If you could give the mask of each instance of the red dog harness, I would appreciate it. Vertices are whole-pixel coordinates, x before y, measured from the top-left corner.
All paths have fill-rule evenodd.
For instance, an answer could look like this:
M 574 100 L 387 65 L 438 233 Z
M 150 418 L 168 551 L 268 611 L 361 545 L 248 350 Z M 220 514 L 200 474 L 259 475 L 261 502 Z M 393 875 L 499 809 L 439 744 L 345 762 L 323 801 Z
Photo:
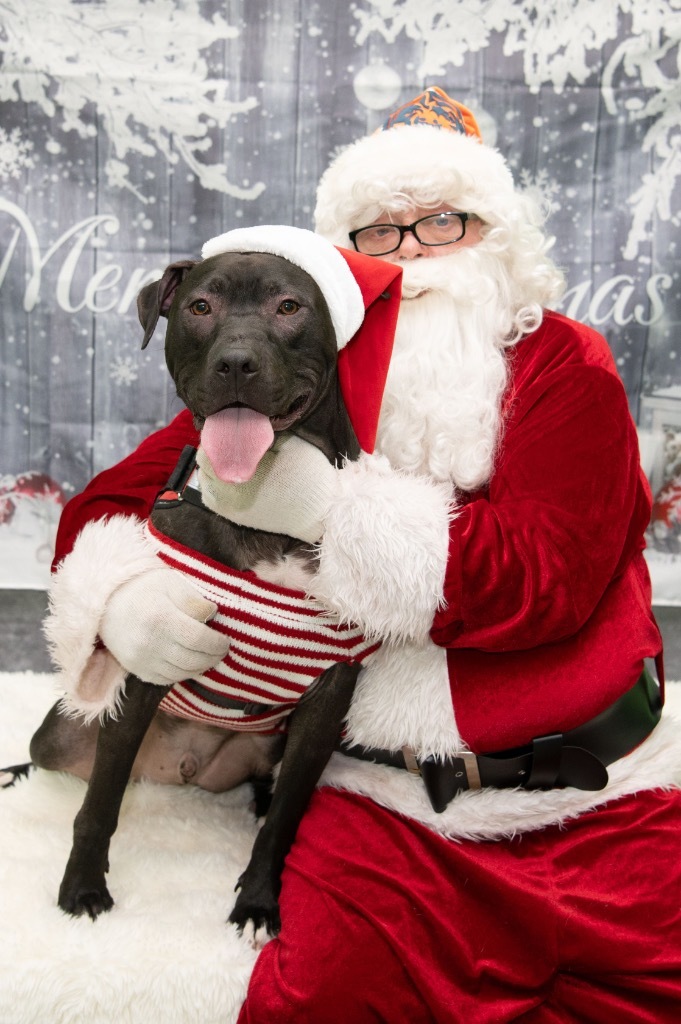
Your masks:
M 283 729 L 283 720 L 294 708 L 299 699 L 325 670 L 340 662 L 362 662 L 380 646 L 380 641 L 368 641 L 357 626 L 340 623 L 338 617 L 302 591 L 287 589 L 259 579 L 253 572 L 239 572 L 209 558 L 161 534 L 150 522 L 146 524 L 147 533 L 163 563 L 187 574 L 202 595 L 218 605 L 218 611 L 209 625 L 230 637 L 229 652 L 217 667 L 194 679 L 176 684 L 160 704 L 161 709 L 184 718 L 196 719 L 239 731 L 264 732 Z

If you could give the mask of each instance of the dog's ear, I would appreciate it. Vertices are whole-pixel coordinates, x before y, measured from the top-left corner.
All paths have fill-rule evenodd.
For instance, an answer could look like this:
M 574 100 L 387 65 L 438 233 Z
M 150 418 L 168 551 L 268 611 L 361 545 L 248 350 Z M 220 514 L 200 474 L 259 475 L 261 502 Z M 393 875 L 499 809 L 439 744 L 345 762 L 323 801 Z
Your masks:
M 138 316 L 141 324 L 145 331 L 142 346 L 142 350 L 146 348 L 153 334 L 160 316 L 167 317 L 175 292 L 190 270 L 196 265 L 197 261 L 183 260 L 172 264 L 167 267 L 161 279 L 146 286 L 139 292 L 137 299 Z

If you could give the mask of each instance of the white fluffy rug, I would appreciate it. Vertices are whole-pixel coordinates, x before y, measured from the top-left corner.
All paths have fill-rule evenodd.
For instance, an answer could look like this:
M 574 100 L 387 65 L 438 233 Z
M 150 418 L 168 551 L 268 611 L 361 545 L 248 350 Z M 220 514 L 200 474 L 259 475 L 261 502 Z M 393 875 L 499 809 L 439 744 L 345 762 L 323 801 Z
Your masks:
M 112 846 L 108 884 L 116 905 L 96 921 L 69 918 L 56 907 L 56 895 L 70 849 L 72 822 L 85 793 L 85 784 L 67 775 L 37 771 L 0 795 L 0 1024 L 230 1024 L 236 1019 L 257 953 L 225 922 L 234 899 L 235 882 L 247 862 L 256 827 L 248 805 L 252 793 L 248 787 L 218 797 L 190 787 L 167 787 L 144 783 L 129 786 Z M 28 761 L 28 740 L 55 699 L 50 675 L 0 674 L 0 766 Z
M 56 896 L 70 848 L 72 822 L 84 796 L 85 784 L 67 775 L 37 771 L 0 795 L 0 1024 L 232 1024 L 236 1019 L 257 953 L 225 922 L 234 898 L 234 884 L 247 861 L 255 832 L 248 786 L 220 797 L 188 787 L 167 787 L 144 783 L 128 786 L 117 831 L 112 842 L 109 886 L 116 902 L 112 911 L 96 920 L 70 918 L 57 909 Z M 51 675 L 0 674 L 0 766 L 28 761 L 28 740 L 54 700 Z M 681 685 L 668 687 L 668 709 L 681 718 Z

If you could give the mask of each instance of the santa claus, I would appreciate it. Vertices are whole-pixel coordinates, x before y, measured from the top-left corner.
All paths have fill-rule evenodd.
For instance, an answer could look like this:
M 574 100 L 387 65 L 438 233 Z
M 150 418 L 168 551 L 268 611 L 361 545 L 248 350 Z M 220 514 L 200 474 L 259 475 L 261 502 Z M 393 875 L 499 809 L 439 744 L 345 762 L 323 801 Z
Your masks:
M 240 1022 L 500 1024 L 507 1021 L 677 1021 L 681 1007 L 681 799 L 677 787 L 681 756 L 672 725 L 659 717 L 663 694 L 643 664 L 661 652 L 642 549 L 651 506 L 625 393 L 606 342 L 594 331 L 549 310 L 563 289 L 536 207 L 517 191 L 502 156 L 484 144 L 472 114 L 438 89 L 429 89 L 335 159 L 319 183 L 316 230 L 331 242 L 403 268 L 403 294 L 374 452 L 336 469 L 313 447 L 290 437 L 271 456 L 268 468 L 236 495 L 213 480 L 214 506 L 249 526 L 273 529 L 273 508 L 292 508 L 291 531 L 318 544 L 318 567 L 308 588 L 317 600 L 383 643 L 359 678 L 342 748 L 333 756 L 287 860 L 281 893 L 282 933 L 260 953 Z M 181 446 L 193 441 L 191 424 L 182 416 L 72 503 L 61 520 L 57 580 L 75 563 L 83 523 L 118 510 L 143 515 Z M 141 609 L 153 604 L 155 582 L 143 572 L 120 584 L 101 605 L 99 630 L 114 660 L 143 676 L 175 681 L 172 671 L 149 664 L 158 645 L 127 641 L 120 608 L 133 597 L 135 638 L 147 628 Z M 196 625 L 186 649 L 207 629 L 186 601 L 168 610 L 160 635 L 186 636 L 187 617 Z

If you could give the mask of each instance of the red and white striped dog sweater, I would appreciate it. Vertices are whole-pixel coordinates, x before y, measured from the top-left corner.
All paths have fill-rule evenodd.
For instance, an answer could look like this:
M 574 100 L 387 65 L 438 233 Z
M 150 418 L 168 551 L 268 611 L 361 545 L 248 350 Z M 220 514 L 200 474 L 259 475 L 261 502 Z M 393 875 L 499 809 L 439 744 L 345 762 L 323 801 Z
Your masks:
M 340 662 L 362 662 L 380 646 L 380 641 L 368 641 L 357 626 L 340 623 L 338 617 L 301 591 L 284 588 L 260 579 L 253 573 L 234 570 L 167 537 L 147 523 L 147 533 L 163 563 L 187 574 L 203 596 L 217 604 L 218 611 L 209 625 L 230 637 L 229 651 L 220 665 L 193 679 L 176 684 L 161 702 L 160 708 L 172 714 L 241 731 L 263 732 L 278 731 L 302 695 L 325 670 Z

